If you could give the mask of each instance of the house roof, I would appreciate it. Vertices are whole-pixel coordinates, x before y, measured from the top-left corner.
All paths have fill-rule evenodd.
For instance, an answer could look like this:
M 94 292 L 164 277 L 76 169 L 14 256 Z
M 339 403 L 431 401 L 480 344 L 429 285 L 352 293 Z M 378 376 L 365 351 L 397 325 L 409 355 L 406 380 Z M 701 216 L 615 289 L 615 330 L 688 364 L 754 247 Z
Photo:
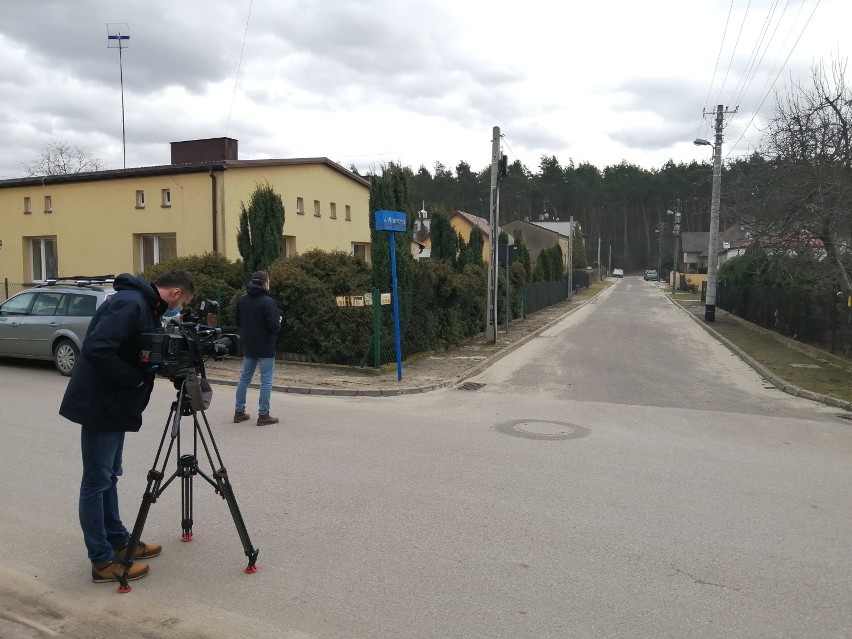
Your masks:
M 569 221 L 565 222 L 541 222 L 531 221 L 530 223 L 538 227 L 546 229 L 557 233 L 565 237 L 570 238 L 571 236 L 571 228 L 572 222 Z
M 474 226 L 477 226 L 482 232 L 486 238 L 490 237 L 490 225 L 489 221 L 477 215 L 472 214 L 457 210 L 455 210 L 448 216 L 449 220 L 456 216 L 460 216 Z
M 222 160 L 194 163 L 143 167 L 43 176 L 32 176 L 0 180 L 0 189 L 24 186 L 40 186 L 51 184 L 86 182 L 161 175 L 169 175 L 215 171 L 224 171 L 230 168 L 242 168 L 272 166 L 292 166 L 318 164 L 324 165 L 367 187 L 371 186 L 369 181 L 325 157 L 303 158 L 248 160 Z
M 449 214 L 448 219 L 458 216 L 466 220 L 472 225 L 477 227 L 481 230 L 487 242 L 490 238 L 490 222 L 487 220 L 477 215 L 456 210 Z M 514 239 L 509 235 L 509 245 L 514 245 Z M 498 226 L 498 232 L 502 229 Z
M 727 242 L 730 249 L 750 246 L 752 242 L 747 232 L 739 225 L 732 225 L 720 233 L 720 242 Z
M 681 235 L 681 241 L 682 251 L 685 253 L 690 253 L 706 251 L 709 249 L 709 242 L 710 232 L 683 232 Z

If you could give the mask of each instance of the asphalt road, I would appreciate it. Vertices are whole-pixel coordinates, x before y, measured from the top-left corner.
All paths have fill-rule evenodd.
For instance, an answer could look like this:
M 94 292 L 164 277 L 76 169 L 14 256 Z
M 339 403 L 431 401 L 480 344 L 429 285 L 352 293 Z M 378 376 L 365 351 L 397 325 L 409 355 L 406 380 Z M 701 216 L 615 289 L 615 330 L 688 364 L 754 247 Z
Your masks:
M 217 387 L 208 415 L 254 544 L 261 549 L 258 573 L 246 576 L 241 545 L 225 503 L 201 480 L 195 481 L 195 542 L 180 543 L 180 489 L 172 485 L 152 508 L 143 538 L 164 544 L 163 555 L 151 561 L 151 574 L 122 596 L 111 586 L 91 584 L 76 515 L 79 474 L 79 429 L 56 415 L 66 380 L 47 367 L 0 362 L 0 540 L 0 617 L 28 623 L 35 636 L 102 637 L 482 638 L 507 637 L 852 637 L 852 424 L 827 407 L 787 395 L 769 386 L 664 297 L 654 284 L 629 277 L 459 389 L 385 398 L 288 395 L 272 398 L 283 423 L 265 428 L 230 423 L 233 388 Z M 125 521 L 132 526 L 174 393 L 168 381 L 160 380 L 141 432 L 128 437 L 121 491 Z

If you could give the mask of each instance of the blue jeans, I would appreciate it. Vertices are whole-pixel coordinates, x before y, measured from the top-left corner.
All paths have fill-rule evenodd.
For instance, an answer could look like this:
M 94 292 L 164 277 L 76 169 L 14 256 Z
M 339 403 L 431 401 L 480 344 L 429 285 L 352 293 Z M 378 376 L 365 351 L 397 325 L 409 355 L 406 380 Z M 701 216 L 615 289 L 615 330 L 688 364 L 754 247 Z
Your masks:
M 115 555 L 115 550 L 126 545 L 130 535 L 120 519 L 117 486 L 118 477 L 122 475 L 122 456 L 125 432 L 104 431 L 82 427 L 81 432 L 81 446 L 83 469 L 79 499 L 79 518 L 89 558 L 93 565 L 108 561 Z
M 244 412 L 246 407 L 246 392 L 258 365 L 260 366 L 260 393 L 258 410 L 260 415 L 268 415 L 270 411 L 270 401 L 274 367 L 274 357 L 264 358 L 244 357 L 241 376 L 237 386 L 235 402 L 235 412 Z

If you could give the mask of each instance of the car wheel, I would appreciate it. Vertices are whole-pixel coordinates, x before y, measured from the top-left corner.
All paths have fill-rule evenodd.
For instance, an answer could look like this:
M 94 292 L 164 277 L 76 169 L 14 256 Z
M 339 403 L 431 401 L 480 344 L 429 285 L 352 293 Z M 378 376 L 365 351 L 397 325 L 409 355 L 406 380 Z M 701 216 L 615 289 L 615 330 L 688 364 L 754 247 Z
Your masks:
M 70 376 L 76 363 L 79 351 L 75 344 L 71 340 L 65 339 L 61 339 L 58 343 L 54 351 L 54 359 L 57 370 L 64 376 Z

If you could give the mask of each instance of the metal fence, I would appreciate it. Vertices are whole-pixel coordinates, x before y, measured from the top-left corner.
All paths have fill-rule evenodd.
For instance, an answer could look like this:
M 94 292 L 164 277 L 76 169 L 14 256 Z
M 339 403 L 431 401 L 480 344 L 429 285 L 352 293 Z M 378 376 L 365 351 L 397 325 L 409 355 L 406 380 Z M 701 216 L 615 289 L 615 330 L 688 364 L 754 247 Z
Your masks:
M 557 281 L 543 282 L 534 282 L 527 284 L 524 288 L 524 300 L 525 314 L 529 314 L 570 298 L 571 293 L 568 278 Z
M 718 306 L 746 320 L 801 342 L 819 347 L 839 355 L 852 358 L 852 310 L 850 292 L 828 292 L 797 288 L 785 288 L 736 285 L 721 279 L 718 284 L 716 301 Z

